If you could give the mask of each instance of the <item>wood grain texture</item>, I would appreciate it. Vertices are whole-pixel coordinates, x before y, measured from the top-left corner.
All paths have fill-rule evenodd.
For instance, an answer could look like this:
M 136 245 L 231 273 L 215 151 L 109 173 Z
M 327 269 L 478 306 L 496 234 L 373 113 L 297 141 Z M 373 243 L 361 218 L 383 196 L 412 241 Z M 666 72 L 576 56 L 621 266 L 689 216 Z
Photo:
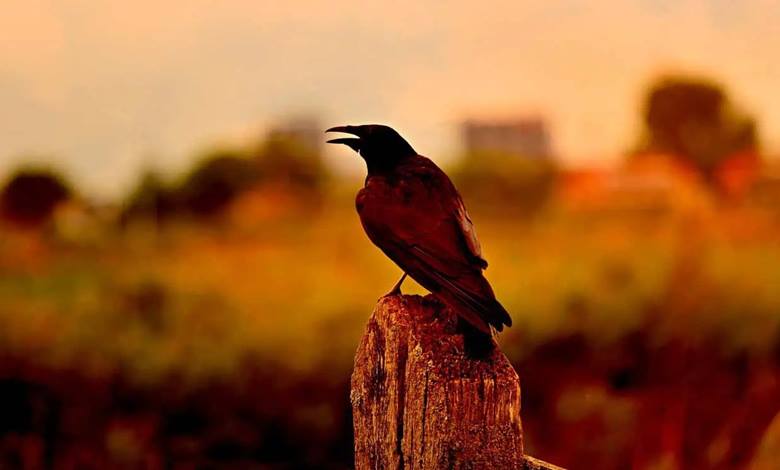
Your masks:
M 497 347 L 488 358 L 480 360 L 465 357 L 463 350 L 463 337 L 456 332 L 456 317 L 431 296 L 391 296 L 380 300 L 368 323 L 356 355 L 351 391 L 355 437 L 355 465 L 357 469 L 535 469 L 545 462 L 524 458 L 520 411 L 520 390 L 518 374 Z

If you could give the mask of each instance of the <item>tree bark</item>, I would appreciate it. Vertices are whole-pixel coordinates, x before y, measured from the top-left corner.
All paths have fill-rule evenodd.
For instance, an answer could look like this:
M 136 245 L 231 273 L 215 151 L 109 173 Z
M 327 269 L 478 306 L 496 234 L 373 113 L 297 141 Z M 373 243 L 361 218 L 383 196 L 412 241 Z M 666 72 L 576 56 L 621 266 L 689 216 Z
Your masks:
M 432 296 L 404 296 L 388 296 L 380 300 L 369 321 L 356 355 L 351 387 L 351 397 L 355 438 L 355 465 L 357 469 L 533 469 L 558 468 L 534 459 L 524 457 L 520 410 L 519 378 L 508 360 L 497 347 L 486 358 L 476 359 L 464 355 L 463 336 L 457 333 L 457 319 Z

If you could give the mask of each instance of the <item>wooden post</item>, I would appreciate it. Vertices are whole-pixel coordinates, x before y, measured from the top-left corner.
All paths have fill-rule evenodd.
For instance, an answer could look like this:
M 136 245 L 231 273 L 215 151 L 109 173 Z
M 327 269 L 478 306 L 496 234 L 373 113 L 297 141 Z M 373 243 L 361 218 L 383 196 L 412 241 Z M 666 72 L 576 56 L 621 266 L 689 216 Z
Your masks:
M 355 468 L 360 469 L 553 469 L 558 468 L 524 456 L 520 411 L 520 389 L 518 376 L 506 357 L 497 348 L 489 357 L 479 360 L 466 357 L 463 351 L 463 337 L 456 333 L 456 319 L 435 298 L 405 295 L 386 297 L 380 300 L 370 319 L 356 354 L 351 386 L 351 397 L 355 438 Z

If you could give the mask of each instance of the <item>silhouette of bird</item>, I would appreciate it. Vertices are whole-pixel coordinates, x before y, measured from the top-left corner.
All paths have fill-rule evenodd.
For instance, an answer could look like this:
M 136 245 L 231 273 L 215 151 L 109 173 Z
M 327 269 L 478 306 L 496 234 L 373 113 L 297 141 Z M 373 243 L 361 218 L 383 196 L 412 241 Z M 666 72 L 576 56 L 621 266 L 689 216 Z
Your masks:
M 366 161 L 367 175 L 364 186 L 357 194 L 356 207 L 363 227 L 370 240 L 404 271 L 404 275 L 387 295 L 400 294 L 400 288 L 407 274 L 431 292 L 459 316 L 480 332 L 492 337 L 491 327 L 499 331 L 512 324 L 511 318 L 495 297 L 493 290 L 483 274 L 486 265 L 475 230 L 460 195 L 446 174 L 429 159 L 418 154 L 406 140 L 388 126 L 373 124 L 367 125 L 332 127 L 325 132 L 341 132 L 356 136 L 329 140 L 328 143 L 348 145 Z

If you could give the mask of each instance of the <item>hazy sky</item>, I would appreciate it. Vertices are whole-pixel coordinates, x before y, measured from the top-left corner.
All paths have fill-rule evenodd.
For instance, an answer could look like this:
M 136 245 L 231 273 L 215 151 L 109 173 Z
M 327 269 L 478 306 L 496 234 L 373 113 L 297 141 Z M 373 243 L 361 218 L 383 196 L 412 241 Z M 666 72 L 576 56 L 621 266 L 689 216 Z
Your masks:
M 464 117 L 539 113 L 550 119 L 556 150 L 566 161 L 613 160 L 635 137 L 642 92 L 653 77 L 669 70 L 709 74 L 725 84 L 739 103 L 758 118 L 769 150 L 780 151 L 780 2 L 773 0 L 720 0 L 414 1 L 377 2 L 357 1 L 168 0 L 3 0 L 0 18 L 0 175 L 36 154 L 39 161 L 54 162 L 93 194 L 117 195 L 133 182 L 140 168 L 151 165 L 169 172 L 185 168 L 194 152 L 216 142 L 244 138 L 260 133 L 269 122 L 293 114 L 319 113 L 325 125 L 368 122 L 390 123 L 406 135 L 418 151 L 442 161 L 457 148 L 457 125 Z M 341 152 L 330 152 L 328 159 L 348 158 Z

